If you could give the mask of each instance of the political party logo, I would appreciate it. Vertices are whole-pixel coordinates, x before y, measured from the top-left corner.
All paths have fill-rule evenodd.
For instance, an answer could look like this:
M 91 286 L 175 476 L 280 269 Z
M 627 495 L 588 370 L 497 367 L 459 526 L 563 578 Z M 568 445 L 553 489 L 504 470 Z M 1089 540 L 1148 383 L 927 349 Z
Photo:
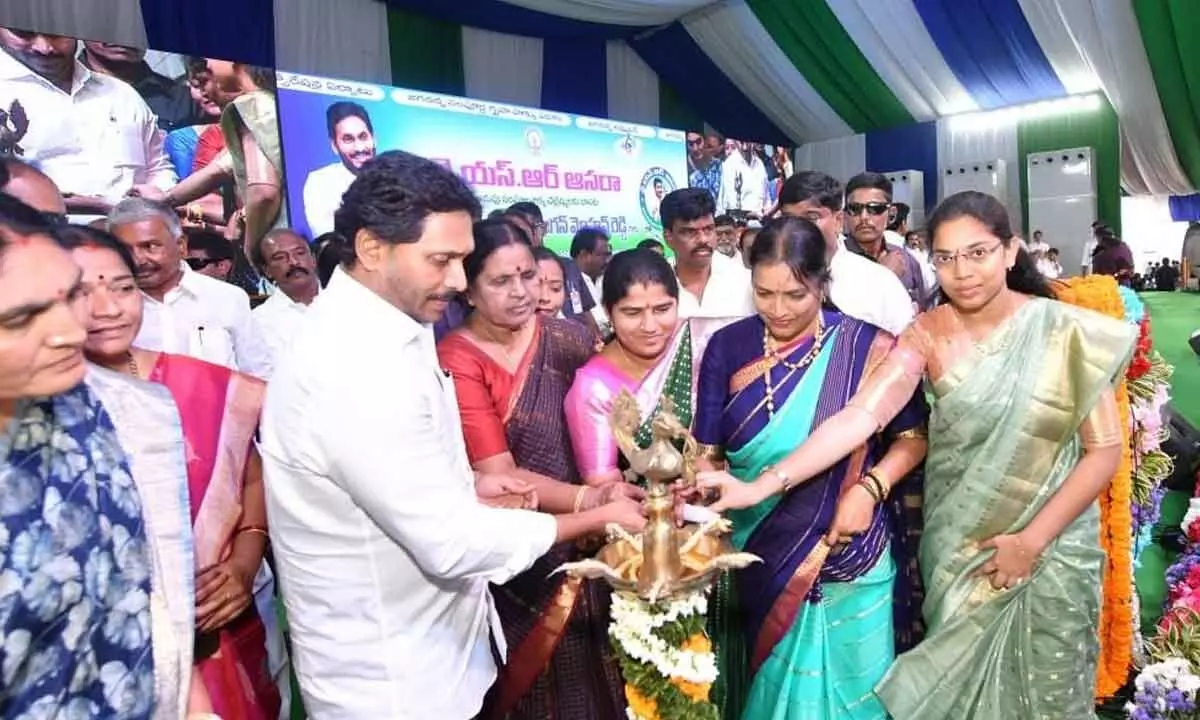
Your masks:
M 545 143 L 544 135 L 540 129 L 536 127 L 527 128 L 524 136 L 527 147 L 531 154 L 536 156 L 541 154 L 543 148 Z
M 618 139 L 615 143 L 615 148 L 618 154 L 630 159 L 636 158 L 640 155 L 642 148 L 642 141 L 631 134 L 626 134 Z
M 639 193 L 641 210 L 645 219 L 651 227 L 662 230 L 662 225 L 660 208 L 662 199 L 669 193 L 678 188 L 671 174 L 665 169 L 657 166 L 649 169 L 641 178 Z

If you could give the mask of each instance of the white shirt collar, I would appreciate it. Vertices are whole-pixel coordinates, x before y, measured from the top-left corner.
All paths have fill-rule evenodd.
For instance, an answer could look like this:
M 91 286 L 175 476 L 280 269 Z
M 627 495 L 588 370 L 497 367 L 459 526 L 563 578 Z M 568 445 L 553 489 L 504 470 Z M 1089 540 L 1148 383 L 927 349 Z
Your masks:
M 389 331 L 398 333 L 398 339 L 404 343 L 421 338 L 430 331 L 430 326 L 419 323 L 405 312 L 399 309 L 338 267 L 334 272 L 326 288 L 325 294 L 318 297 L 326 302 L 342 301 L 354 306 L 357 316 L 366 321 L 368 326 L 373 322 L 388 327 Z
M 59 92 L 63 92 L 60 88 L 21 62 L 5 50 L 0 49 L 0 80 L 34 79 L 48 88 Z M 74 95 L 90 81 L 97 76 L 76 58 L 74 65 L 70 95 Z

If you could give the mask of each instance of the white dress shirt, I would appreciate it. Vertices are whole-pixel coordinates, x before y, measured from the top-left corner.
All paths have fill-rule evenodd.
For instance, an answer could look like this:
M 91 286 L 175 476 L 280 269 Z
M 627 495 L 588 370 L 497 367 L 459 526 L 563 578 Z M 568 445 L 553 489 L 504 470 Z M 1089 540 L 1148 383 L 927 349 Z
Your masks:
M 269 380 L 274 368 L 287 350 L 292 339 L 297 333 L 306 315 L 309 306 L 292 300 L 283 290 L 276 289 L 261 305 L 253 310 L 251 314 L 254 322 L 254 332 L 267 348 L 269 355 L 269 368 L 263 377 Z
M 712 256 L 711 273 L 700 299 L 680 284 L 678 310 L 679 319 L 683 320 L 694 317 L 703 318 L 741 318 L 755 313 L 751 275 L 739 257 L 733 259 L 715 251 Z
M 839 240 L 839 248 L 830 261 L 830 299 L 839 310 L 850 317 L 872 324 L 898 337 L 916 317 L 913 302 L 900 279 L 893 271 L 845 248 L 843 240 Z
M 581 273 L 584 284 L 595 304 L 591 311 L 591 314 L 598 327 L 603 331 L 610 327 L 610 320 L 603 306 L 602 297 L 603 275 L 599 278 L 595 280 L 585 273 Z
M 504 652 L 503 636 L 488 583 L 504 583 L 532 565 L 555 542 L 556 520 L 537 512 L 488 508 L 477 501 L 452 380 L 438 367 L 431 327 L 421 325 L 339 269 L 314 303 L 268 387 L 261 434 L 271 538 L 291 629 L 296 670 L 306 708 L 312 720 L 465 720 L 476 715 L 496 674 L 491 642 Z
M 18 143 L 24 150 L 23 159 L 37 166 L 66 194 L 101 197 L 112 203 L 119 202 L 135 184 L 149 184 L 166 191 L 178 181 L 173 166 L 163 148 L 165 135 L 158 127 L 156 117 L 133 87 L 111 76 L 94 73 L 77 61 L 71 91 L 65 92 L 0 49 L 0 110 L 9 111 L 15 99 L 21 103 L 29 120 L 28 132 Z
M 143 322 L 134 344 L 143 349 L 186 355 L 244 372 L 266 380 L 271 369 L 269 348 L 254 331 L 248 295 L 240 288 L 193 271 L 183 263 L 183 274 L 179 284 L 165 295 L 163 303 L 145 295 Z
M 750 162 L 746 161 L 741 151 L 732 154 L 723 161 L 721 172 L 721 183 L 717 203 L 718 213 L 724 213 L 730 210 L 742 210 L 759 214 L 764 214 L 768 206 L 767 184 L 768 180 L 765 166 L 758 154 L 752 154 Z M 740 175 L 741 181 L 739 186 L 738 179 Z
M 1084 242 L 1081 259 L 1081 269 L 1084 275 L 1090 274 L 1092 270 L 1093 255 L 1098 244 L 1093 234 Z
M 334 230 L 334 216 L 341 203 L 344 194 L 356 177 L 341 161 L 312 171 L 307 177 L 303 189 L 303 198 L 305 218 L 313 239 Z

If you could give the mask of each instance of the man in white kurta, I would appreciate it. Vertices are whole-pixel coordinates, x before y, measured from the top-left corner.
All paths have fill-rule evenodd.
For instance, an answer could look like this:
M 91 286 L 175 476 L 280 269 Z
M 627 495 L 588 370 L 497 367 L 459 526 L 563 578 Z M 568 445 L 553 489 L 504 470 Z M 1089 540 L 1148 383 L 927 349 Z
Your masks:
M 368 163 L 342 202 L 348 227 L 356 229 L 343 251 L 354 259 L 338 271 L 312 305 L 268 387 L 261 433 L 271 539 L 292 633 L 296 672 L 311 720 L 466 720 L 475 716 L 498 672 L 495 657 L 505 655 L 504 637 L 488 584 L 505 582 L 529 567 L 557 540 L 571 538 L 569 517 L 488 507 L 466 457 L 453 381 L 438 367 L 432 327 L 452 296 L 466 288 L 461 259 L 472 249 L 471 218 L 479 214 L 478 202 L 458 177 L 438 164 L 404 153 L 391 151 Z
M 830 274 L 829 299 L 844 314 L 879 327 L 894 335 L 900 335 L 915 318 L 915 310 L 912 301 L 900 280 L 890 269 L 846 249 L 841 235 L 843 192 L 841 184 L 831 176 L 815 171 L 803 171 L 795 174 L 786 181 L 781 191 L 778 205 L 783 216 L 804 217 L 818 226 L 826 241 Z

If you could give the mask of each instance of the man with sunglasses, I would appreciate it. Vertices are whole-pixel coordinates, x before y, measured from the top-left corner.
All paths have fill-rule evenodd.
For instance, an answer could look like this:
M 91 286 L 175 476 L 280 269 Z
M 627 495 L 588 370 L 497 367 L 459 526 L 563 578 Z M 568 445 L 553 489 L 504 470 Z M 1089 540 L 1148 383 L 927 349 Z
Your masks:
M 817 171 L 800 171 L 786 180 L 780 192 L 778 210 L 781 215 L 805 218 L 817 225 L 825 239 L 830 273 L 829 300 L 844 314 L 879 327 L 897 336 L 912 322 L 915 314 L 913 304 L 895 273 L 872 260 L 848 250 L 840 236 L 843 225 L 843 192 L 841 184 L 831 176 Z
M 234 265 L 234 253 L 232 244 L 222 236 L 209 230 L 198 228 L 184 228 L 187 241 L 187 253 L 185 261 L 193 271 L 223 282 L 228 282 Z
M 902 247 L 889 244 L 886 239 L 886 231 L 895 217 L 896 210 L 892 202 L 892 182 L 881 173 L 865 172 L 855 176 L 847 183 L 844 215 L 846 247 L 852 251 L 877 262 L 892 270 L 901 280 L 912 301 L 919 308 L 924 307 L 926 300 L 926 291 L 923 273 L 919 262 Z

